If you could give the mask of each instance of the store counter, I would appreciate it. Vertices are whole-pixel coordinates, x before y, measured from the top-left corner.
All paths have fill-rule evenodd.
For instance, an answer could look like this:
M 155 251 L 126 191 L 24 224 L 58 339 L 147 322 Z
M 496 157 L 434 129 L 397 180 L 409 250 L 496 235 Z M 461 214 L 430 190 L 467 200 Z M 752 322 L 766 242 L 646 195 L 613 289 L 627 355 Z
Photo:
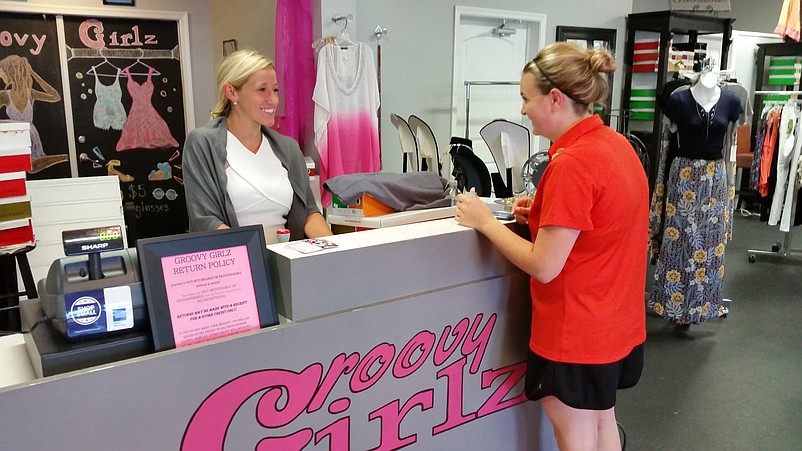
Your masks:
M 518 273 L 518 269 L 490 246 L 486 239 L 471 229 L 459 225 L 453 218 L 404 225 L 327 237 L 339 247 L 312 254 L 304 254 L 292 249 L 287 243 L 269 245 L 271 266 L 273 267 L 279 314 L 294 321 L 298 321 L 337 312 L 480 280 Z M 326 301 L 321 303 L 320 295 L 325 293 Z
M 246 334 L 28 382 L 21 375 L 0 379 L 17 384 L 0 389 L 3 420 L 0 424 L 0 448 L 17 450 L 60 449 L 180 449 L 184 450 L 259 449 L 465 449 L 544 450 L 556 449 L 548 421 L 536 403 L 527 402 L 522 392 L 529 327 L 528 276 L 511 265 L 478 233 L 446 219 L 330 237 L 339 247 L 305 255 L 284 244 L 269 245 L 279 310 L 290 322 Z M 23 360 L 18 344 L 0 341 L 0 352 L 12 351 Z

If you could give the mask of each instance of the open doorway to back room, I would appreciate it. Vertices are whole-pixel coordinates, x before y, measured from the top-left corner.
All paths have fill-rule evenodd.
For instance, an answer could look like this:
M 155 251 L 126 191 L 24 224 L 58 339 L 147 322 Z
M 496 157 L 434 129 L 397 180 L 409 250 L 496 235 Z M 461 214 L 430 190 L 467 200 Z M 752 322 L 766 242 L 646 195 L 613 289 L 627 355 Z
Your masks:
M 451 135 L 465 137 L 473 141 L 474 152 L 488 165 L 490 172 L 494 172 L 496 167 L 492 155 L 479 134 L 481 128 L 494 119 L 506 119 L 530 128 L 528 121 L 520 114 L 521 102 L 518 82 L 523 66 L 544 46 L 546 15 L 524 12 L 456 6 L 455 13 L 453 82 L 452 99 L 452 122 Z M 534 137 L 532 141 L 532 152 L 549 147 L 547 140 Z M 443 161 L 450 163 L 445 147 Z M 450 164 L 446 168 L 450 171 Z

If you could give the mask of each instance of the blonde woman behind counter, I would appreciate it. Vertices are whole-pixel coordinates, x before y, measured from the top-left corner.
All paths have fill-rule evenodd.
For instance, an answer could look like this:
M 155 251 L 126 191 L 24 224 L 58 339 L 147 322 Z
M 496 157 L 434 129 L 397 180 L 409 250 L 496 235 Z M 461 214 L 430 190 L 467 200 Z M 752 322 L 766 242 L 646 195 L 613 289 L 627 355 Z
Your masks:
M 297 142 L 272 130 L 279 101 L 277 78 L 272 60 L 254 50 L 243 50 L 233 53 L 223 60 L 217 72 L 217 102 L 212 112 L 213 120 L 189 133 L 184 147 L 183 166 L 190 231 L 204 231 L 259 224 L 264 227 L 267 242 L 276 242 L 275 231 L 281 228 L 289 228 L 292 240 L 332 235 L 331 231 L 317 207 L 309 183 L 305 162 Z

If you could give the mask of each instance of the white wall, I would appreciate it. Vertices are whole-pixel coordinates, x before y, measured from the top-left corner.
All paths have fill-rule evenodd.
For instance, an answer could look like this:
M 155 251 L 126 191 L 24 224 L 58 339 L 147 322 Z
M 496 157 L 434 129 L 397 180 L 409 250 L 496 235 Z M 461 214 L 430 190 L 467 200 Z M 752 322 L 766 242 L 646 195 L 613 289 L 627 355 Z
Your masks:
M 188 18 L 192 83 L 192 90 L 194 98 L 194 114 L 197 125 L 204 123 L 208 118 L 214 99 L 213 85 L 212 46 L 211 36 L 208 31 L 211 23 L 210 10 L 210 0 L 172 0 L 168 2 L 161 0 L 135 0 L 136 7 L 119 7 L 103 6 L 101 0 L 59 0 L 58 2 L 42 0 L 28 0 L 27 4 L 32 6 L 39 5 L 51 8 L 56 7 L 88 7 L 106 10 L 115 9 L 125 13 L 134 13 L 138 10 L 188 12 Z M 19 5 L 20 2 L 1 2 L 8 5 Z M 187 132 L 195 127 L 190 126 Z
M 321 23 L 327 25 L 335 13 L 354 13 L 354 22 L 348 26 L 351 36 L 376 48 L 373 32 L 377 25 L 388 28 L 388 34 L 382 41 L 382 66 L 381 70 L 382 92 L 382 158 L 384 171 L 401 172 L 401 153 L 399 140 L 389 120 L 389 114 L 394 112 L 404 117 L 415 113 L 428 122 L 433 129 L 441 151 L 447 146 L 451 135 L 451 115 L 454 13 L 455 5 L 511 10 L 547 14 L 546 43 L 554 41 L 556 25 L 614 28 L 618 30 L 617 41 L 619 65 L 623 62 L 625 17 L 631 12 L 632 0 L 611 0 L 603 2 L 590 2 L 579 0 L 536 2 L 529 0 L 476 0 L 444 1 L 408 0 L 403 2 L 387 0 L 357 0 L 353 11 L 343 10 L 348 1 L 320 0 Z M 617 108 L 620 96 L 620 84 L 623 77 L 619 72 L 616 77 L 612 108 Z

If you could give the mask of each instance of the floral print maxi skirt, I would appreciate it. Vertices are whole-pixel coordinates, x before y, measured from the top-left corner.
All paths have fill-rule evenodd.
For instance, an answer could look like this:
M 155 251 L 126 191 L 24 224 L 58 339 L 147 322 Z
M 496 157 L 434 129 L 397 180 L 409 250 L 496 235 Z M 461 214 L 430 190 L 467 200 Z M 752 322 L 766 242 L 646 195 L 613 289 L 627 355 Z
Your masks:
M 725 169 L 723 160 L 700 160 L 678 157 L 673 160 L 665 186 L 658 181 L 655 190 L 665 190 L 664 228 L 651 296 L 647 306 L 667 320 L 680 324 L 700 323 L 721 315 L 725 244 L 731 232 L 730 203 Z M 657 204 L 652 209 L 662 209 L 662 204 Z

